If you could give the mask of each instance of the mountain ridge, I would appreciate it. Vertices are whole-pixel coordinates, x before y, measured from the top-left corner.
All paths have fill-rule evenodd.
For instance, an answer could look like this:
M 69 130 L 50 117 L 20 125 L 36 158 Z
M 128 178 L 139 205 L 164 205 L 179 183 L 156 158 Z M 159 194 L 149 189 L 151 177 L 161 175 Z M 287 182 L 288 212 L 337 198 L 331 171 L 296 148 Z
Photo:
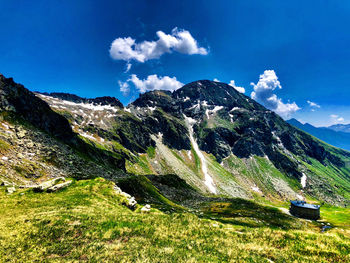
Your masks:
M 350 124 L 336 124 L 334 125 L 329 126 L 326 128 L 336 131 L 341 132 L 350 133 Z
M 348 133 L 331 129 L 328 127 L 316 127 L 308 123 L 303 124 L 297 120 L 295 119 L 294 119 L 287 120 L 288 123 L 320 139 L 336 147 L 337 147 L 350 151 L 350 133 Z

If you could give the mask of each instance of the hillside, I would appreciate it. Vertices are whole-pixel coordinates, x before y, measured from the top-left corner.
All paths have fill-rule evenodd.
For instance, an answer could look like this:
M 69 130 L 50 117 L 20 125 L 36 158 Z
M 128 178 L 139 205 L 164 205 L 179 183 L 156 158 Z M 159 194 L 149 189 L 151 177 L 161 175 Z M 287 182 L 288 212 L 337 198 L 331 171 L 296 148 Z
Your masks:
M 231 200 L 212 202 L 209 208 L 180 212 L 160 211 L 154 208 L 147 212 L 142 212 L 143 205 L 138 205 L 134 212 L 125 206 L 125 197 L 116 192 L 112 183 L 101 178 L 76 181 L 68 188 L 56 193 L 37 193 L 25 190 L 21 190 L 11 195 L 6 195 L 0 185 L 0 210 L 2 211 L 0 223 L 0 262 L 30 262 L 34 261 L 57 262 L 83 261 L 96 262 L 254 262 L 349 262 L 350 232 L 341 219 L 349 220 L 349 214 L 343 209 L 331 210 L 324 216 L 329 216 L 337 212 L 329 221 L 334 228 L 324 233 L 319 230 L 323 223 L 310 222 L 286 215 L 277 209 L 242 200 Z

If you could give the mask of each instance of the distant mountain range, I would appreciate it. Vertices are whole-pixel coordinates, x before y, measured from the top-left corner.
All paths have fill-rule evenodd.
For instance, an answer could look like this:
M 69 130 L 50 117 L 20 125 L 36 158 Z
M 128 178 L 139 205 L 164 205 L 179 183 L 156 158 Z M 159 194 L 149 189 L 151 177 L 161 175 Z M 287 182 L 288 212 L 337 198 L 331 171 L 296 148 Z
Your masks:
M 303 124 L 294 118 L 287 121 L 290 124 L 316 137 L 334 146 L 345 149 L 350 151 L 350 124 L 346 125 L 342 124 L 333 125 L 328 127 L 316 127 L 308 123 Z
M 337 124 L 335 125 L 330 126 L 327 128 L 335 131 L 338 131 L 348 133 L 350 133 L 350 124 Z

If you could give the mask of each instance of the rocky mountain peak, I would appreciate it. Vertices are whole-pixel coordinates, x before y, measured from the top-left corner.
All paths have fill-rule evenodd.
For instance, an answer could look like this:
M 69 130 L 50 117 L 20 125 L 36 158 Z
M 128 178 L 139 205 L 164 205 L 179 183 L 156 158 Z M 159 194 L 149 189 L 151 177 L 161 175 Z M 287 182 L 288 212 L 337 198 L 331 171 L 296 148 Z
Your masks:
M 0 111 L 6 111 L 14 113 L 30 123 L 61 139 L 72 139 L 74 135 L 68 121 L 62 116 L 54 112 L 47 103 L 38 98 L 31 92 L 22 85 L 14 82 L 12 78 L 7 78 L 0 74 Z

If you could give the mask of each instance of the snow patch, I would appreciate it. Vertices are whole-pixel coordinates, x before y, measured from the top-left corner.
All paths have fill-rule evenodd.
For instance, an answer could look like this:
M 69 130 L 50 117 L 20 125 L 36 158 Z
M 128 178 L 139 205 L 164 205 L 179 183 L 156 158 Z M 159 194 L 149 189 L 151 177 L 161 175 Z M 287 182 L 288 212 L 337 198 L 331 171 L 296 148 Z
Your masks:
M 204 175 L 204 184 L 208 187 L 209 191 L 215 194 L 216 192 L 216 188 L 214 184 L 213 178 L 209 175 L 208 170 L 207 163 L 205 158 L 202 152 L 201 152 L 197 143 L 193 136 L 193 124 L 197 121 L 193 119 L 184 115 L 185 120 L 188 127 L 190 136 L 190 140 L 192 144 L 195 151 L 200 159 L 201 163 L 201 169 Z
M 298 200 L 304 200 L 304 197 L 298 194 L 296 196 Z
M 192 160 L 192 155 L 191 150 L 188 150 L 187 153 L 189 159 Z
M 230 112 L 238 110 L 241 110 L 241 108 L 237 107 L 233 107 L 230 111 Z
M 254 187 L 251 187 L 253 191 L 260 193 L 261 193 L 261 190 L 256 186 L 252 186 Z
M 109 105 L 97 105 L 90 103 L 77 103 L 70 101 L 54 98 L 40 94 L 39 95 L 40 97 L 45 98 L 54 104 L 53 107 L 64 109 L 66 109 L 66 106 L 74 106 L 92 110 L 97 111 L 110 111 L 117 112 L 119 109 L 113 106 Z
M 301 176 L 301 181 L 300 182 L 303 188 L 307 187 L 306 186 L 307 177 L 303 172 L 302 178 Z
M 230 121 L 231 123 L 235 122 L 233 120 L 234 115 L 233 115 L 229 113 Z
M 149 109 L 153 114 L 153 111 L 157 108 L 155 107 L 147 107 L 148 111 Z
M 285 148 L 280 138 L 277 136 L 275 131 L 273 131 L 271 132 L 273 136 L 277 141 L 279 147 L 284 148 Z
M 215 106 L 214 109 L 210 110 L 207 109 L 205 112 L 206 115 L 209 120 L 210 115 L 214 114 L 218 111 L 224 108 L 222 107 L 224 106 Z
M 92 136 L 84 132 L 80 133 L 80 135 L 84 137 L 92 140 L 96 140 L 95 137 Z

